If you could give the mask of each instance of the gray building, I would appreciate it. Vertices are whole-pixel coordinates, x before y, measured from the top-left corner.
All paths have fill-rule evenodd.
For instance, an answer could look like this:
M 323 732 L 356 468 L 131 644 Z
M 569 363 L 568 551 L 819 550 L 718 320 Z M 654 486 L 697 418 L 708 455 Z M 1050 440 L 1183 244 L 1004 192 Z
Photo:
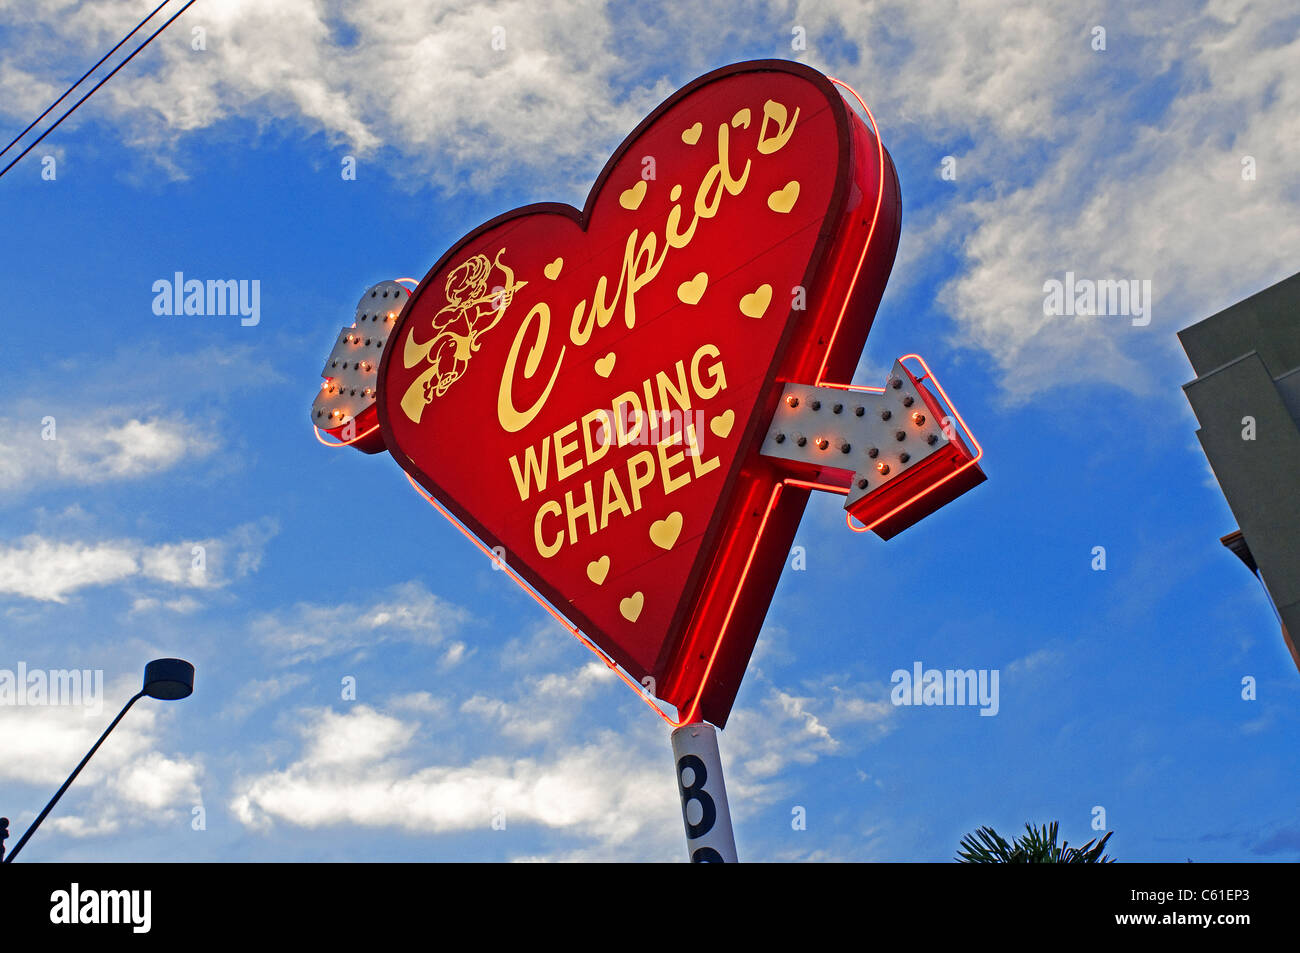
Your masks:
M 1197 436 L 1240 528 L 1221 539 L 1261 579 L 1277 611 L 1288 648 L 1300 669 L 1300 491 L 1300 277 L 1299 273 L 1179 332 L 1179 339 L 1198 377 L 1183 388 L 1200 425 Z

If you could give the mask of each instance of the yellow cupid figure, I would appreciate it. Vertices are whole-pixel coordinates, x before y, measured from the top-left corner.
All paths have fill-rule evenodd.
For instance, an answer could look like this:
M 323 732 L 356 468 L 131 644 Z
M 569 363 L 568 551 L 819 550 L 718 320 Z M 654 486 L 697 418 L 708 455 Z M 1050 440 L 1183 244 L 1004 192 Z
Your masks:
M 403 364 L 409 369 L 425 360 L 430 364 L 409 386 L 401 401 L 401 406 L 411 421 L 419 423 L 425 407 L 436 397 L 440 397 L 466 372 L 472 353 L 479 349 L 481 337 L 499 323 L 517 291 L 526 286 L 527 282 L 515 282 L 513 269 L 501 262 L 503 247 L 491 262 L 484 254 L 475 255 L 455 267 L 448 275 L 445 285 L 446 304 L 431 320 L 432 337 L 422 342 L 416 340 L 417 328 L 412 328 L 403 345 Z M 490 282 L 495 274 L 500 280 Z

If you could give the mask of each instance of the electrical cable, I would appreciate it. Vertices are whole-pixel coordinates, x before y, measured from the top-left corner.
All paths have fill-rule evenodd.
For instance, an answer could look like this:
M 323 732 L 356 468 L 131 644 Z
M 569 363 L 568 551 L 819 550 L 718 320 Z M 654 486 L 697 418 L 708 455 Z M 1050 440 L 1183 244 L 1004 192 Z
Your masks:
M 197 0 L 189 0 L 183 7 L 138 46 L 120 63 L 102 79 L 87 93 L 65 112 L 47 129 L 19 155 L 0 171 L 0 177 L 4 176 L 9 170 L 52 132 L 73 112 L 88 99 L 114 75 L 191 6 Z
M 170 0 L 164 0 L 156 7 L 99 60 L 91 67 L 57 99 L 0 151 L 0 155 L 4 154 L 40 122 L 111 56 L 163 7 Z

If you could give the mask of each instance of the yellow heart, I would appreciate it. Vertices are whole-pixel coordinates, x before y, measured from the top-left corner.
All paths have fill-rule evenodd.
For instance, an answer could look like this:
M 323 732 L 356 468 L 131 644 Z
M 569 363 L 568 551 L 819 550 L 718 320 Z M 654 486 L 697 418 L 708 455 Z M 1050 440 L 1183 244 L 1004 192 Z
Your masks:
M 763 284 L 755 291 L 742 297 L 739 304 L 741 312 L 749 317 L 757 319 L 762 317 L 770 304 L 773 290 L 769 284 Z
M 751 117 L 751 113 L 749 108 L 742 108 L 732 117 L 731 126 L 739 128 L 748 128 Z
M 706 290 L 708 279 L 707 273 L 701 272 L 692 279 L 679 285 L 677 291 L 677 295 L 682 302 L 691 305 L 697 304 Z
M 728 409 L 723 413 L 713 418 L 710 422 L 710 429 L 718 438 L 724 438 L 728 436 L 734 424 L 734 414 L 732 410 Z
M 555 280 L 559 277 L 564 261 L 562 257 L 555 260 L 544 267 L 544 273 L 547 278 L 551 280 Z
M 641 203 L 645 195 L 647 188 L 646 180 L 640 180 L 633 186 L 621 193 L 619 201 L 624 208 L 630 210 L 636 210 Z
M 603 378 L 608 378 L 614 367 L 616 356 L 614 352 L 610 352 L 603 357 L 595 362 L 595 371 Z
M 641 591 L 637 591 L 632 595 L 621 600 L 619 605 L 620 611 L 624 618 L 631 622 L 636 622 L 644 606 L 644 595 Z
M 682 528 L 682 515 L 679 511 L 675 511 L 667 517 L 652 523 L 649 533 L 651 539 L 657 546 L 670 551 L 677 540 Z
M 768 205 L 774 211 L 780 213 L 787 213 L 791 211 L 799 195 L 800 185 L 798 181 L 791 181 L 782 189 L 771 193 L 768 198 Z
M 593 561 L 588 564 L 586 571 L 589 578 L 595 585 L 602 585 L 607 576 L 610 566 L 610 556 L 604 555 L 598 559 Z
M 683 142 L 689 145 L 693 145 L 698 142 L 702 132 L 702 123 L 698 122 L 681 133 L 681 138 Z

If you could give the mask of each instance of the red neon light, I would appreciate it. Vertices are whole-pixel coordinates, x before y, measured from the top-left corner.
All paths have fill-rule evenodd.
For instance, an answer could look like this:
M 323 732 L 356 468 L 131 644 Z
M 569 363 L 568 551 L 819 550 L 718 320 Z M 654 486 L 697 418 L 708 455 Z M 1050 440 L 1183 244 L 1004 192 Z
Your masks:
M 856 389 L 850 384 L 829 384 L 823 379 L 834 345 L 868 253 L 878 220 L 884 192 L 884 159 L 883 140 L 874 116 L 858 94 L 847 84 L 832 77 L 827 79 L 852 93 L 869 117 L 877 143 L 878 180 L 876 205 L 864 245 L 821 363 L 816 382 L 819 386 L 834 386 L 849 390 Z M 787 484 L 813 488 L 832 489 L 803 481 L 785 480 L 774 487 L 748 555 L 716 641 L 686 717 L 674 724 L 675 728 L 695 721 L 701 703 L 703 692 L 713 668 L 732 618 L 768 521 L 779 499 L 782 488 Z
M 794 503 L 801 509 L 801 499 L 787 500 L 781 512 L 775 511 L 781 500 L 781 492 L 787 485 L 797 490 L 805 491 L 814 489 L 846 495 L 849 488 L 804 479 L 784 478 L 764 470 L 764 475 L 756 480 L 757 486 L 749 491 L 751 504 L 760 503 L 763 485 L 772 487 L 756 531 L 749 512 L 744 513 L 746 521 L 741 539 L 755 531 L 742 563 L 743 543 L 735 545 L 739 540 L 720 539 L 716 566 L 720 566 L 727 577 L 734 578 L 739 566 L 738 581 L 729 597 L 723 589 L 708 589 L 706 596 L 691 604 L 697 612 L 692 622 L 674 624 L 685 625 L 681 646 L 690 643 L 689 662 L 678 664 L 672 661 L 665 677 L 659 667 L 652 668 L 639 657 L 631 656 L 630 671 L 648 670 L 668 679 L 664 684 L 664 694 L 687 709 L 675 709 L 681 717 L 676 720 L 670 718 L 660 705 L 614 658 L 589 638 L 558 609 L 557 605 L 570 605 L 570 592 L 564 588 L 551 590 L 552 583 L 544 573 L 537 574 L 540 590 L 496 556 L 468 526 L 477 526 L 479 518 L 472 507 L 462 511 L 465 501 L 454 494 L 446 497 L 468 523 L 463 523 L 407 472 L 407 477 L 420 495 L 454 525 L 499 567 L 506 570 L 508 575 L 569 632 L 618 674 L 622 681 L 637 692 L 666 722 L 675 727 L 698 719 L 704 706 L 708 706 L 709 717 L 725 719 L 730 700 L 720 702 L 718 712 L 714 711 L 711 693 L 706 699 L 706 691 L 716 693 L 718 687 L 708 688 L 717 662 L 720 684 L 734 684 L 737 670 L 734 665 L 744 660 L 736 658 L 736 651 L 743 652 L 757 634 L 759 615 L 750 611 L 750 604 L 740 605 L 740 594 L 745 591 L 753 571 L 755 580 L 777 571 L 778 562 L 770 554 L 774 540 L 793 530 L 796 513 L 789 504 Z M 848 280 L 841 307 L 825 340 L 823 356 L 818 367 L 812 347 L 806 345 L 799 360 L 806 361 L 799 375 L 800 379 L 814 376 L 810 365 L 817 366 L 815 385 L 851 392 L 884 393 L 886 388 L 831 382 L 824 379 L 851 304 L 861 284 L 862 293 L 872 300 L 872 309 L 884 282 L 882 277 L 877 288 L 875 265 L 870 270 L 866 266 L 868 257 L 883 241 L 890 263 L 893 257 L 891 244 L 897 220 L 887 216 L 884 225 L 881 218 L 887 210 L 892 217 L 894 208 L 892 201 L 888 209 L 884 208 L 887 154 L 883 148 L 883 140 L 873 115 L 860 96 L 844 82 L 831 78 L 830 81 L 855 98 L 871 124 L 871 131 L 877 139 L 878 184 L 876 201 L 871 221 L 866 228 L 859 258 L 851 273 L 847 274 L 851 261 L 851 250 L 836 262 L 835 286 L 843 287 L 844 277 Z M 846 514 L 850 527 L 856 532 L 863 532 L 871 529 L 933 492 L 978 462 L 984 453 L 940 386 L 939 391 L 947 409 L 959 423 L 978 451 L 974 459 L 967 461 L 936 484 L 918 492 L 908 500 L 867 526 L 858 529 Z M 865 218 L 859 211 L 851 231 L 847 225 L 841 235 L 861 236 Z M 597 637 L 608 638 L 608 627 L 601 619 L 583 625 L 597 632 Z M 316 438 L 324 445 L 334 447 L 350 445 L 373 433 L 374 428 L 350 441 L 332 444 L 323 440 L 318 429 Z M 587 620 L 589 613 L 579 600 L 573 600 L 570 609 L 579 620 Z M 707 651 L 707 661 L 693 696 L 689 685 L 694 683 L 693 673 L 699 671 L 698 660 L 703 660 Z M 724 658 L 721 650 L 733 625 L 740 631 L 729 643 L 733 647 Z M 871 154 L 863 148 L 856 152 L 858 168 L 862 171 Z M 830 316 L 819 309 L 818 334 L 825 333 Z M 620 650 L 628 655 L 626 644 L 610 638 L 616 656 Z M 844 331 L 851 339 L 859 330 L 865 335 L 865 329 L 852 324 Z M 923 360 L 917 357 L 925 372 L 920 381 L 932 376 Z M 525 560 L 522 572 L 534 573 L 533 565 Z M 855 134 L 859 143 L 865 130 L 859 124 Z M 394 279 L 419 287 L 414 278 Z M 591 195 L 596 195 L 603 181 L 603 175 Z M 713 629 L 713 647 L 708 647 L 709 633 Z M 498 532 L 488 525 L 488 539 Z M 389 439 L 385 431 L 391 449 L 400 446 Z M 867 280 L 862 280 L 863 271 L 867 271 Z M 422 470 L 421 479 L 429 479 Z M 884 237 L 877 238 L 878 229 Z M 836 360 L 849 356 L 840 354 Z M 385 408 L 386 404 L 380 406 L 381 414 Z M 917 356 L 909 355 L 904 360 Z M 722 624 L 717 624 L 720 615 Z
M 436 509 L 482 552 L 504 569 L 511 578 L 558 622 L 612 670 L 662 718 L 674 728 L 696 721 L 704 689 L 720 651 L 769 519 L 780 498 L 781 490 L 787 485 L 805 489 L 815 489 L 847 495 L 847 488 L 791 478 L 784 480 L 773 488 L 721 627 L 689 709 L 676 720 L 669 717 L 643 688 L 509 566 L 504 563 L 407 473 L 408 480 L 420 495 Z M 850 92 L 866 112 L 877 140 L 878 185 L 877 200 L 870 227 L 817 375 L 817 385 L 855 392 L 883 393 L 885 388 L 825 381 L 825 370 L 849 304 L 871 247 L 884 194 L 884 148 L 878 125 L 870 110 L 852 87 L 838 79 L 830 78 L 832 82 Z M 934 486 L 926 489 L 890 512 L 882 520 L 913 503 L 979 460 L 978 456 Z M 965 424 L 940 387 L 944 401 L 965 430 Z M 861 530 L 849 524 L 855 532 L 864 532 L 877 525 L 879 520 Z
M 317 440 L 323 445 L 330 448 L 337 448 L 349 446 L 359 441 L 373 433 L 379 429 L 380 424 L 374 424 L 370 429 L 346 442 L 342 442 L 332 443 L 325 440 L 321 437 L 321 430 L 313 425 L 313 429 Z
M 674 723 L 675 728 L 691 723 L 697 719 L 703 691 L 722 645 L 727 630 L 739 599 L 739 595 L 747 578 L 769 518 L 779 499 L 781 491 L 787 480 L 774 487 L 740 577 L 740 583 L 735 589 L 721 628 L 721 633 L 714 646 L 691 705 L 685 717 Z
M 782 482 L 799 488 L 820 490 L 841 495 L 845 495 L 849 492 L 847 488 L 838 486 L 790 478 Z
M 873 134 L 877 140 L 878 152 L 877 158 L 879 171 L 877 191 L 877 200 L 871 225 L 852 279 L 825 351 L 816 382 L 817 386 L 841 386 L 824 382 L 826 367 L 834 348 L 834 344 L 869 250 L 878 220 L 884 193 L 884 159 L 883 140 L 874 116 L 858 94 L 851 86 L 833 77 L 826 77 L 833 83 L 842 87 L 850 92 L 862 107 L 871 121 Z M 844 385 L 846 389 L 852 389 L 850 385 Z

